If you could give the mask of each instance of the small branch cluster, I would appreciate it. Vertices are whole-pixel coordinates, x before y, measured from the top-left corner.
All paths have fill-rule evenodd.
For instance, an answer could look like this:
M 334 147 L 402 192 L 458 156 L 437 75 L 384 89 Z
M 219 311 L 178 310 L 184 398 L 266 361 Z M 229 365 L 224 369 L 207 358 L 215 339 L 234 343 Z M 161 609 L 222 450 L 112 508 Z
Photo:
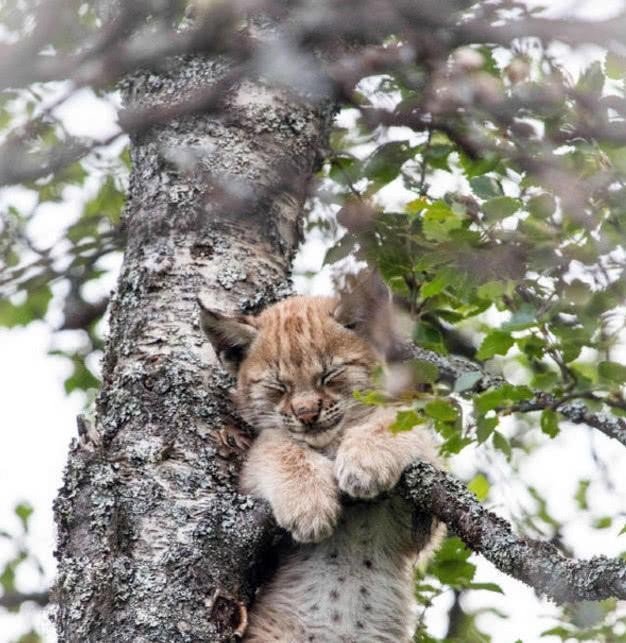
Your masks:
M 329 3 L 281 2 L 277 0 L 238 0 L 209 3 L 192 21 L 179 19 L 174 3 L 139 2 L 112 4 L 109 18 L 96 32 L 85 27 L 74 35 L 71 50 L 54 50 L 53 45 L 72 7 L 66 0 L 43 3 L 31 34 L 14 44 L 0 44 L 0 89 L 16 89 L 37 83 L 69 79 L 73 89 L 60 100 L 61 105 L 82 87 L 111 88 L 119 80 L 140 70 L 165 68 L 168 60 L 187 55 L 227 56 L 232 70 L 223 82 L 167 104 L 143 106 L 119 112 L 120 132 L 104 141 L 67 138 L 48 149 L 29 151 L 29 146 L 42 128 L 58 122 L 51 107 L 8 135 L 0 149 L 0 185 L 32 180 L 56 171 L 126 133 L 140 133 L 147 128 L 191 113 L 221 112 L 221 99 L 236 81 L 260 75 L 319 99 L 339 99 L 361 109 L 369 125 L 402 125 L 418 131 L 442 131 L 473 159 L 493 150 L 555 181 L 560 170 L 551 148 L 582 137 L 618 143 L 626 140 L 626 104 L 614 96 L 609 108 L 622 117 L 608 121 L 597 116 L 608 108 L 598 96 L 594 99 L 556 82 L 532 92 L 507 99 L 493 82 L 475 70 L 469 56 L 457 56 L 450 72 L 450 55 L 464 46 L 482 43 L 509 45 L 519 39 L 557 40 L 573 44 L 594 43 L 609 47 L 620 39 L 626 15 L 591 25 L 585 21 L 539 19 L 527 13 L 511 18 L 501 11 L 507 8 L 494 2 L 464 13 L 464 2 L 449 0 L 440 3 L 383 1 Z M 427 72 L 426 83 L 419 79 L 420 97 L 391 112 L 362 105 L 353 91 L 363 77 L 403 70 L 408 65 L 421 65 Z M 519 122 L 520 113 L 556 109 L 565 97 L 579 104 L 579 122 L 547 134 L 551 140 L 542 153 L 527 151 L 528 143 L 535 143 L 533 130 Z M 282 22 L 283 35 L 276 49 L 269 52 L 267 42 L 256 37 L 253 19 L 242 29 L 242 16 L 261 15 Z M 474 124 L 486 118 L 512 133 L 510 148 L 495 146 Z M 391 34 L 401 35 L 401 45 L 381 47 L 378 43 Z
M 583 391 L 572 393 L 560 398 L 542 391 L 535 391 L 533 399 L 506 408 L 506 413 L 517 412 L 524 413 L 548 409 L 557 411 L 568 420 L 576 424 L 583 424 L 596 429 L 626 446 L 626 423 L 623 418 L 601 411 L 591 412 L 582 400 L 588 398 L 598 401 L 606 401 L 591 393 Z M 480 376 L 468 392 L 480 392 L 503 385 L 507 381 L 500 376 L 486 372 L 478 363 L 466 358 L 452 355 L 443 356 L 435 352 L 419 347 L 412 343 L 407 343 L 401 347 L 399 354 L 406 359 L 410 358 L 426 361 L 437 366 L 441 379 L 451 384 L 465 374 L 475 374 Z

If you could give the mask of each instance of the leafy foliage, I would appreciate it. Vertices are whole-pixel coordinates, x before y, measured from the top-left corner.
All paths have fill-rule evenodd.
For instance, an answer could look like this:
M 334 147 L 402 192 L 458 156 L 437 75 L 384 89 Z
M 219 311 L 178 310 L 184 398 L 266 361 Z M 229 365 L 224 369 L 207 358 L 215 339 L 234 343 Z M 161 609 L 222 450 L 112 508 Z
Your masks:
M 480 373 L 465 373 L 448 382 L 430 362 L 416 360 L 412 365 L 412 384 L 391 431 L 409 431 L 429 421 L 441 437 L 441 452 L 450 457 L 471 452 L 476 462 L 467 484 L 483 503 L 495 497 L 504 478 L 519 480 L 524 491 L 520 507 L 507 507 L 521 534 L 549 538 L 568 553 L 570 545 L 544 489 L 521 478 L 521 463 L 544 444 L 559 444 L 570 428 L 560 408 L 573 401 L 614 418 L 626 417 L 624 347 L 626 284 L 626 149 L 623 135 L 626 116 L 626 64 L 621 45 L 588 64 L 576 78 L 556 60 L 547 39 L 479 37 L 456 28 L 477 16 L 480 29 L 532 19 L 537 12 L 518 2 L 455 2 L 440 29 L 389 35 L 380 50 L 394 62 L 370 59 L 359 79 L 336 78 L 337 68 L 324 69 L 324 81 L 335 79 L 341 109 L 319 177 L 319 189 L 311 195 L 308 231 L 317 230 L 330 242 L 324 262 L 338 270 L 355 259 L 377 267 L 393 291 L 398 307 L 406 312 L 416 343 L 441 355 L 462 354 L 510 380 L 483 391 Z M 100 385 L 93 360 L 102 346 L 101 321 L 109 298 L 103 285 L 124 242 L 122 219 L 129 159 L 125 146 L 84 146 L 49 105 L 66 100 L 52 82 L 8 83 L 0 95 L 0 142 L 41 162 L 63 149 L 70 160 L 22 182 L 19 192 L 7 191 L 0 200 L 0 326 L 8 330 L 44 320 L 66 339 L 54 338 L 51 354 L 66 358 L 72 369 L 64 384 L 66 393 L 93 391 Z M 451 537 L 416 583 L 416 593 L 425 612 L 415 640 L 437 642 L 424 626 L 426 610 L 440 594 L 454 595 L 448 640 L 488 642 L 492 638 L 481 630 L 483 613 L 507 618 L 495 608 L 472 609 L 473 595 L 501 591 L 495 583 L 475 583 L 476 565 L 460 539 Z M 614 601 L 570 607 L 561 611 L 558 624 L 543 631 L 552 640 L 624 641 L 625 618 Z M 577 515 L 590 530 L 618 532 L 624 517 L 594 507 L 593 496 L 612 494 L 610 477 L 598 463 L 598 477 L 569 471 Z M 45 56 L 99 51 L 83 45 L 99 33 L 100 20 L 90 2 L 72 5 L 71 28 L 43 33 Z M 33 561 L 24 544 L 32 509 L 25 503 L 15 507 L 21 531 L 17 536 L 0 532 L 15 548 L 0 574 L 2 592 L 15 591 L 17 569 Z M 0 6 L 0 37 L 15 43 L 32 36 L 28 14 L 42 3 L 7 1 Z M 111 100 L 113 76 L 94 81 L 93 100 Z M 375 405 L 390 401 L 380 390 L 355 393 L 362 402 Z M 35 231 L 53 213 L 60 222 L 43 239 Z M 161 22 L 175 24 L 183 3 L 177 5 Z M 24 643 L 38 640 L 32 631 L 21 638 Z M 147 25 L 154 27 L 160 20 L 148 15 Z
M 40 584 L 44 582 L 44 570 L 38 558 L 30 551 L 27 540 L 30 524 L 30 519 L 33 513 L 33 508 L 27 503 L 23 502 L 14 506 L 14 513 L 20 526 L 16 532 L 12 533 L 4 530 L 0 530 L 0 539 L 8 545 L 11 553 L 0 568 L 0 584 L 1 596 L 11 595 L 19 592 L 18 575 L 21 569 L 26 568 L 34 572 L 39 579 Z M 39 635 L 35 631 L 31 631 L 19 639 L 27 643 L 40 641 Z M 15 612 L 19 611 L 19 605 L 7 607 L 10 612 Z
M 624 343 L 626 284 L 626 219 L 624 207 L 626 168 L 623 145 L 579 134 L 587 122 L 581 100 L 626 100 L 625 67 L 617 65 L 614 56 L 591 63 L 571 85 L 546 51 L 523 52 L 483 45 L 459 53 L 473 56 L 473 68 L 464 70 L 476 83 L 496 79 L 489 87 L 503 112 L 495 114 L 470 104 L 446 114 L 445 127 L 420 123 L 411 131 L 410 110 L 420 110 L 423 99 L 419 86 L 407 81 L 405 70 L 372 80 L 355 99 L 354 126 L 333 136 L 334 151 L 321 173 L 328 204 L 338 208 L 337 240 L 324 259 L 339 270 L 345 257 L 350 255 L 377 267 L 393 290 L 396 301 L 412 316 L 414 341 L 443 355 L 458 351 L 495 369 L 514 367 L 516 384 L 505 383 L 487 391 L 475 390 L 481 375 L 464 374 L 451 385 L 435 380 L 419 387 L 392 427 L 394 431 L 411 430 L 429 418 L 442 438 L 441 452 L 452 456 L 471 446 L 499 452 L 512 467 L 544 440 L 557 440 L 566 429 L 558 404 L 580 398 L 589 409 L 620 417 L 626 414 L 626 369 L 616 357 Z M 460 541 L 448 540 L 417 587 L 421 603 L 429 606 L 442 586 L 468 592 L 474 570 Z M 622 627 L 611 605 L 601 625 L 588 627 L 569 622 L 545 633 L 571 640 L 609 640 Z M 529 485 L 527 492 L 536 509 L 522 512 L 521 528 L 560 538 L 561 524 L 550 514 L 539 490 Z M 403 126 L 394 131 L 371 126 L 381 93 L 396 106 L 387 112 L 386 121 Z M 478 471 L 468 485 L 483 501 L 491 489 L 487 476 Z M 581 480 L 576 499 L 581 510 L 588 511 L 589 480 Z M 589 519 L 590 529 L 611 529 L 615 517 L 602 515 Z M 624 123 L 623 117 L 598 106 L 598 123 Z M 556 83 L 569 88 L 547 101 L 532 99 Z M 553 403 L 542 407 L 540 393 L 550 393 Z M 450 82 L 471 83 L 455 75 L 453 58 Z M 415 640 L 434 641 L 422 628 Z M 516 65 L 525 70 L 522 78 L 511 71 Z M 442 192 L 441 184 L 458 186 Z M 606 82 L 614 76 L 620 84 Z

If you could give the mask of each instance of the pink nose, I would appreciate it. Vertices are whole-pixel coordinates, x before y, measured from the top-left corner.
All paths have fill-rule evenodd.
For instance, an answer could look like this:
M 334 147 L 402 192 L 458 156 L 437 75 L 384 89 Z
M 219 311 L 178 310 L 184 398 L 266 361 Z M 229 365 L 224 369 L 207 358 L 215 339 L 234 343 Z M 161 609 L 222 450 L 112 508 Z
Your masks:
M 319 417 L 321 405 L 319 400 L 313 405 L 309 404 L 303 405 L 293 405 L 293 412 L 297 419 L 304 424 L 313 424 Z

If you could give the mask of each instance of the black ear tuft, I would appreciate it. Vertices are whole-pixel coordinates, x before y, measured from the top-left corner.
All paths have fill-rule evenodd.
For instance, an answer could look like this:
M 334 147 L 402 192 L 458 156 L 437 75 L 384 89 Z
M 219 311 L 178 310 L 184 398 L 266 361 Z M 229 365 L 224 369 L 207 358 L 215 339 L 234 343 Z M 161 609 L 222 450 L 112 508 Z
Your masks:
M 227 316 L 206 306 L 199 296 L 198 301 L 200 308 L 200 324 L 212 345 L 220 361 L 231 374 L 236 375 L 239 368 L 246 356 L 249 348 L 256 336 L 258 331 L 252 323 L 250 318 L 243 316 Z
M 346 287 L 339 295 L 339 300 L 333 315 L 336 321 L 369 341 L 385 355 L 394 340 L 392 322 L 391 295 L 388 288 L 378 273 L 372 270 L 364 270 L 347 281 Z

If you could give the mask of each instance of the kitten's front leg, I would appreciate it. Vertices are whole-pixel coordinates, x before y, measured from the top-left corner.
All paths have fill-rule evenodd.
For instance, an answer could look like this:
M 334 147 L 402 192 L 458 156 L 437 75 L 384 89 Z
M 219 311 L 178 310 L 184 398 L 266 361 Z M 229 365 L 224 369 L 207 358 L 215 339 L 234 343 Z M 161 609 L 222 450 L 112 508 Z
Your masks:
M 436 448 L 428 430 L 419 427 L 407 432 L 392 434 L 389 427 L 396 417 L 396 409 L 383 409 L 378 411 L 365 423 L 347 430 L 337 453 L 335 464 L 335 473 L 339 489 L 352 497 L 370 499 L 392 488 L 397 484 L 403 471 L 410 463 L 418 458 L 439 465 Z
M 337 486 L 331 461 L 307 447 L 296 444 L 286 435 L 280 431 L 264 430 L 256 440 L 250 450 L 241 475 L 241 487 L 243 492 L 262 497 L 269 501 L 278 524 L 290 532 L 295 540 L 301 542 L 318 542 L 330 536 L 335 528 L 340 510 Z

